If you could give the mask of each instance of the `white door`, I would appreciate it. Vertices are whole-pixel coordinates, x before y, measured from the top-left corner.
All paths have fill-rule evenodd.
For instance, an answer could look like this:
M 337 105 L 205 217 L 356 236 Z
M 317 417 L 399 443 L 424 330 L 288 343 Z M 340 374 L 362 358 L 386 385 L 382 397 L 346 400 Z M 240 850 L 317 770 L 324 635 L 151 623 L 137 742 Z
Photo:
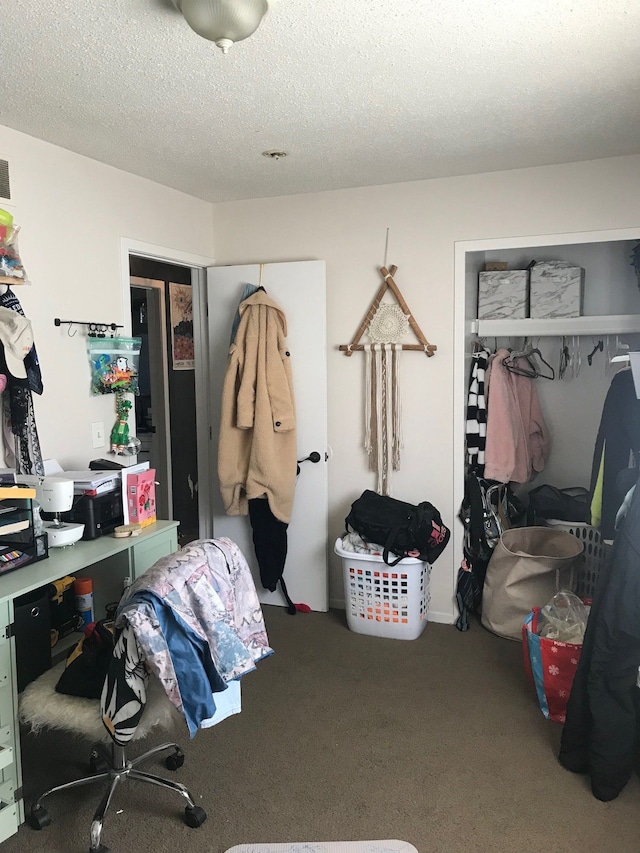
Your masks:
M 222 389 L 233 320 L 246 284 L 262 285 L 268 294 L 283 310 L 287 319 L 287 341 L 291 356 L 296 408 L 298 460 L 304 459 L 314 452 L 320 455 L 320 462 L 301 461 L 292 516 L 288 530 L 288 553 L 283 576 L 291 599 L 296 603 L 305 603 L 313 610 L 324 611 L 328 610 L 328 578 L 327 555 L 328 520 L 326 328 L 326 281 L 324 260 L 299 262 L 212 267 L 207 270 L 207 285 L 210 391 L 211 397 L 212 496 L 214 537 L 226 536 L 238 544 L 250 564 L 262 603 L 281 605 L 286 603 L 279 587 L 274 594 L 262 588 L 253 547 L 251 528 L 248 517 L 229 517 L 225 515 L 218 487 L 217 472 L 217 451 Z

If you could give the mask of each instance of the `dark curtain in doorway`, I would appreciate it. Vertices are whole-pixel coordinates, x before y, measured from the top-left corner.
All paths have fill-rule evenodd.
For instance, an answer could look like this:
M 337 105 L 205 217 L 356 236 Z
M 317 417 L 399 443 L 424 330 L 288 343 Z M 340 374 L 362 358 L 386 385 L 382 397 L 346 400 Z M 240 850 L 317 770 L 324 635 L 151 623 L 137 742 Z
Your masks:
M 191 285 L 191 268 L 131 256 L 130 261 L 130 275 L 165 281 L 165 303 L 166 307 L 165 330 L 169 360 L 168 373 L 171 443 L 171 463 L 173 486 L 173 517 L 180 522 L 179 541 L 182 545 L 199 537 L 197 484 L 198 480 L 197 461 L 195 374 L 193 370 L 173 370 L 171 346 L 172 340 L 169 313 L 170 300 L 169 282 Z

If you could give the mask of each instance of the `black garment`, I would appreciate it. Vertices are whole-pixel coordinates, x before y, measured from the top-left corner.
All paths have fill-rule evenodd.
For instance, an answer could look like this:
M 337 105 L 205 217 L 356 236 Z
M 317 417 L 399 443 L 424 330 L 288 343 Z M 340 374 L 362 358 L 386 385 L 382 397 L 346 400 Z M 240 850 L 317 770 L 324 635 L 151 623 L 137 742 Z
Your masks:
M 640 662 L 640 485 L 636 487 L 628 512 L 615 541 L 611 559 L 601 570 L 586 631 L 581 655 L 568 705 L 559 758 L 561 764 L 572 772 L 590 772 L 593 795 L 604 801 L 615 799 L 630 779 L 634 765 L 634 744 L 638 722 L 635 701 L 637 691 L 636 684 Z
M 283 572 L 287 554 L 287 531 L 288 525 L 275 517 L 270 509 L 268 500 L 264 498 L 248 500 L 249 515 L 253 533 L 254 548 L 260 571 L 261 580 L 263 587 L 271 592 L 275 591 L 279 582 L 284 596 L 287 602 L 287 607 L 289 615 L 295 615 L 297 611 L 296 607 L 289 596 L 283 576 Z
M 28 386 L 31 391 L 40 395 L 43 393 L 43 385 L 40 367 L 36 349 L 34 344 L 29 352 L 24 359 L 24 363 L 27 374 L 27 380 Z M 9 287 L 4 294 L 0 294 L 0 306 L 15 311 L 21 315 L 26 316 L 19 300 Z
M 254 547 L 260 570 L 261 581 L 264 588 L 270 591 L 275 591 L 278 582 L 282 576 L 287 554 L 287 531 L 288 525 L 275 517 L 271 511 L 268 500 L 263 498 L 248 500 L 250 522 L 252 526 Z
M 622 370 L 614 376 L 605 400 L 594 452 L 590 488 L 590 494 L 592 498 L 598 476 L 604 448 L 604 471 L 600 533 L 603 539 L 614 539 L 616 514 L 623 500 L 616 488 L 616 477 L 620 471 L 629 467 L 630 453 L 640 451 L 640 400 L 637 399 L 631 370 Z
M 3 348 L 0 358 L 0 371 L 7 376 L 7 391 L 2 400 L 3 418 L 3 429 L 8 423 L 13 439 L 4 428 L 7 464 L 14 464 L 18 473 L 44 475 L 44 468 L 35 418 L 32 396 L 32 392 L 43 394 L 43 384 L 35 344 L 23 360 L 28 377 L 24 380 L 15 378 L 6 368 Z M 0 306 L 15 311 L 25 317 L 22 305 L 9 287 L 4 294 L 0 294 Z
M 479 614 L 482 600 L 482 593 L 487 566 L 485 562 L 477 561 L 469 562 L 465 561 L 458 571 L 455 599 L 459 614 L 455 624 L 456 628 L 461 631 L 467 631 L 470 627 L 470 614 Z

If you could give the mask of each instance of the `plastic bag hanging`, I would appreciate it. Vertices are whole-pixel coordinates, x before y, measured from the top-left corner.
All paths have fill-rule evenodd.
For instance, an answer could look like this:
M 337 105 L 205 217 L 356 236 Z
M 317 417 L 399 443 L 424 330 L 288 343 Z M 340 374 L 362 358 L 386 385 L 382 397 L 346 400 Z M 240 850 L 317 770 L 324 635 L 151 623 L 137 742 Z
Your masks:
M 21 260 L 18 247 L 18 234 L 20 229 L 14 225 L 13 216 L 7 211 L 0 208 L 0 282 L 6 284 L 28 284 L 27 275 Z
M 91 338 L 88 342 L 89 355 L 91 367 L 91 391 L 93 395 L 115 393 L 119 394 L 128 393 L 139 394 L 138 381 L 141 338 L 132 338 L 117 337 L 113 338 Z

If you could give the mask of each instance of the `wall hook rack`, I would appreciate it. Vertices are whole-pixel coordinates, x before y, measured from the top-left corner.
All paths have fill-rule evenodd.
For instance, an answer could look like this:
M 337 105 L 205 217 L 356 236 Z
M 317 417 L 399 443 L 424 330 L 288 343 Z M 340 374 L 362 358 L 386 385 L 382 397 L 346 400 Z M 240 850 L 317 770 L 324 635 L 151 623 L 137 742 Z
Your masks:
M 110 330 L 113 338 L 115 330 L 124 328 L 123 325 L 112 323 L 102 323 L 83 321 L 63 320 L 59 318 L 54 318 L 54 324 L 57 328 L 63 324 L 68 324 L 70 332 L 72 326 L 87 326 L 87 337 L 106 337 L 106 333 Z

